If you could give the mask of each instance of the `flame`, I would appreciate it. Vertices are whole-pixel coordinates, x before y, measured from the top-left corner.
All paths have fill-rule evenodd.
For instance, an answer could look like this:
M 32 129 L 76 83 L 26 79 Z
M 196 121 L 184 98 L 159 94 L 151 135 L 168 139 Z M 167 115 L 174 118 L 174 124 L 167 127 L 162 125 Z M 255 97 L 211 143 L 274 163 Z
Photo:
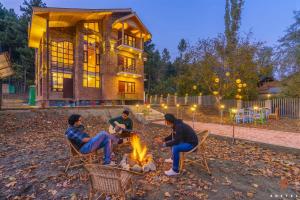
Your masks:
M 144 161 L 147 151 L 147 147 L 146 146 L 142 146 L 142 145 L 140 141 L 140 137 L 136 135 L 133 135 L 131 139 L 131 143 L 133 150 L 132 154 L 131 155 L 131 156 L 133 160 L 136 160 L 141 163 Z

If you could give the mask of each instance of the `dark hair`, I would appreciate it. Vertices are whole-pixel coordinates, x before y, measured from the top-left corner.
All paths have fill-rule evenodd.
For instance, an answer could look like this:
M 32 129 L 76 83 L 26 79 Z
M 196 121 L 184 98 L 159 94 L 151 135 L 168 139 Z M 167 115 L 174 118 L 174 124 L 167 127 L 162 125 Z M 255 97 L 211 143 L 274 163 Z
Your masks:
M 73 126 L 78 120 L 79 122 L 80 117 L 82 116 L 78 114 L 72 114 L 68 119 L 68 121 L 69 125 Z
M 174 124 L 174 122 L 178 119 L 172 114 L 168 113 L 164 115 L 165 120 L 170 122 Z
M 128 110 L 124 110 L 122 113 L 127 115 L 128 117 L 129 115 L 129 111 Z

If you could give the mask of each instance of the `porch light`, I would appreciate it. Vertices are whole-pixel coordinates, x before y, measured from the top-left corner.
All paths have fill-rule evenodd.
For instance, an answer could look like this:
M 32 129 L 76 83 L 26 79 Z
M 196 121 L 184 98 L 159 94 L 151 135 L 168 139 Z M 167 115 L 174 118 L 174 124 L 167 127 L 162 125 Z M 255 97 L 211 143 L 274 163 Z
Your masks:
M 224 109 L 225 107 L 224 103 L 223 105 L 222 103 L 220 106 L 220 109 Z
M 241 83 L 241 79 L 236 79 L 236 83 L 239 84 Z

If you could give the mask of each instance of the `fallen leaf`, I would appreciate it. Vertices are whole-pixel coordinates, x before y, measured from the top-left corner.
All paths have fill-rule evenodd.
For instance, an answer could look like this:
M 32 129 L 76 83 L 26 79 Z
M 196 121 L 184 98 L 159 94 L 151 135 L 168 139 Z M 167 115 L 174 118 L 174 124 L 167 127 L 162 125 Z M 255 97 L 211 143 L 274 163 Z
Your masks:
M 165 192 L 164 196 L 167 197 L 171 197 L 170 193 L 169 192 Z

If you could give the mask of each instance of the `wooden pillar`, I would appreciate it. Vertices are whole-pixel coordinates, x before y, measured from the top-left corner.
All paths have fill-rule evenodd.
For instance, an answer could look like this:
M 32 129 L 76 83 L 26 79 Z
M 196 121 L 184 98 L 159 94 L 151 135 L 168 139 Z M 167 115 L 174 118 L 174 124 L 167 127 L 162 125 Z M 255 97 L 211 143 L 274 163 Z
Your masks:
M 122 23 L 122 40 L 121 38 L 122 43 L 120 44 L 124 44 L 124 23 Z
M 46 83 L 47 81 L 46 88 L 46 92 L 47 90 L 46 97 L 46 102 L 48 103 L 46 103 L 49 107 L 50 86 L 50 71 L 49 62 L 50 64 L 49 59 L 49 52 L 50 54 L 49 47 L 49 42 L 50 44 L 49 37 L 49 18 L 47 18 L 46 29 L 46 44 L 47 48 L 46 53 L 46 71 L 47 69 L 46 78 Z
M 0 109 L 1 111 L 2 103 L 2 81 L 0 78 Z

